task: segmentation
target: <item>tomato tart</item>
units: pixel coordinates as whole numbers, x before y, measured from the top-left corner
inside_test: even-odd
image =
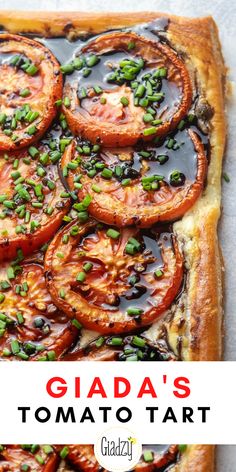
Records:
[[[222,359],[222,262],[217,235],[217,226],[220,214],[220,191],[221,167],[226,137],[224,102],[226,72],[216,25],[212,18],[192,19],[154,13],[71,13],[36,13],[4,11],[0,13],[0,76],[0,357],[1,361],[154,361],[206,361]],[[101,471],[91,445],[0,445],[0,471]],[[203,445],[146,445],[135,472],[214,472],[214,447]]]

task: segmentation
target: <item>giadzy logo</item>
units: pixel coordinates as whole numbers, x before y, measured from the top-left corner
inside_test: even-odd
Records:
[[[100,465],[104,468],[112,472],[126,472],[132,470],[132,468],[136,466],[141,456],[142,450],[142,446],[133,432],[125,428],[119,427],[115,427],[107,430],[98,438],[94,448],[95,455]]]

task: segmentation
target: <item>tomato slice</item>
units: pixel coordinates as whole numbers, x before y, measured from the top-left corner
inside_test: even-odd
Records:
[[[92,445],[69,445],[68,448],[69,452],[66,459],[76,470],[83,472],[101,472],[101,467],[98,463],[94,454],[94,449]]]
[[[174,445],[168,446],[143,446],[143,454],[138,464],[134,469],[135,472],[143,472],[141,471],[150,472],[159,471],[159,470],[163,472],[165,467],[170,466],[176,462],[178,451],[178,447]],[[82,472],[99,472],[101,469],[95,457],[93,447],[92,445],[72,445],[68,446],[69,452],[67,456],[67,459],[70,464],[78,470]]]
[[[33,143],[46,131],[56,114],[57,110],[56,101],[61,98],[63,82],[59,64],[51,52],[41,44],[31,39],[16,35],[8,34],[1,34],[0,41],[0,74],[1,78],[0,89],[0,150],[15,150]]]
[[[163,446],[149,445],[147,446],[143,446],[143,454],[139,462],[135,468],[135,472],[152,472],[160,470],[162,471],[167,469],[165,468],[172,465],[177,461],[178,446],[174,445],[168,446]]]
[[[141,227],[149,227],[159,221],[173,221],[181,217],[190,209],[202,192],[207,171],[207,160],[202,142],[196,133],[191,130],[185,130],[176,134],[174,138],[167,137],[158,147],[133,148],[111,149],[105,148],[98,153],[92,152],[84,154],[83,148],[87,151],[87,146],[76,146],[76,142],[72,142],[65,152],[61,163],[64,173],[66,169],[67,181],[70,189],[78,189],[78,199],[82,201],[86,194],[91,194],[92,200],[88,210],[92,216],[108,224],[120,226],[128,226],[134,224]],[[73,169],[67,166],[73,161]],[[169,142],[174,146],[168,150]]]
[[[156,320],[171,304],[178,292],[182,281],[183,269],[183,260],[173,234],[166,232],[161,234],[153,229],[143,232],[134,227],[118,231],[113,228],[103,227],[95,222],[90,222],[81,227],[72,222],[58,233],[50,244],[45,257],[45,271],[48,288],[56,305],[71,317],[75,316],[84,327],[103,333],[118,333],[130,331],[150,324]],[[59,295],[63,289],[63,296]]]
[[[64,361],[159,361],[176,360],[176,356],[171,352],[167,348],[162,341],[154,343],[151,342],[141,334],[136,335],[107,337],[101,336],[82,348],[79,346],[72,351],[65,354],[61,359]]]
[[[9,259],[14,258],[19,248],[23,251],[25,255],[30,253],[41,246],[51,238],[59,227],[64,216],[68,210],[70,205],[70,200],[60,179],[57,166],[55,162],[55,151],[51,151],[48,145],[41,143],[35,147],[33,146],[28,149],[19,151],[13,155],[7,155],[7,160],[5,154],[0,154],[0,177],[1,181],[0,200],[0,260]],[[63,195],[67,195],[66,199]]]
[[[80,50],[71,65],[78,71],[72,75],[64,88],[64,97],[67,103],[63,107],[69,126],[74,134],[84,137],[94,143],[101,143],[108,147],[134,145],[138,140],[149,141],[158,136],[163,135],[174,129],[178,123],[186,114],[191,105],[192,97],[192,90],[190,78],[186,67],[176,53],[166,44],[143,37],[131,32],[116,32],[102,35],[90,42]]]
[[[47,289],[45,281],[42,262],[38,255],[34,257],[29,257],[20,262],[18,257],[10,266],[7,262],[1,265],[0,274],[0,298],[1,302],[0,307],[0,355],[1,359],[12,360],[53,360],[61,356],[65,351],[69,349],[78,336],[78,329],[71,324],[66,315],[55,306]]]
[[[1,447],[3,448],[0,452],[0,471],[18,472],[21,470],[25,470],[41,472],[52,472],[56,471],[59,461],[57,454],[52,446],[39,446],[35,447],[34,445],[23,446],[17,445],[9,445]],[[25,465],[25,468],[22,466]],[[44,452],[49,451],[51,452]]]

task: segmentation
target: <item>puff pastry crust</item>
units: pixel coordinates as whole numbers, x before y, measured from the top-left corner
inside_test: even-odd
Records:
[[[177,310],[167,327],[169,342],[174,351],[181,339],[183,361],[210,361],[222,359],[222,276],[223,266],[218,243],[217,226],[220,215],[221,195],[221,169],[226,137],[226,123],[224,109],[224,91],[226,70],[222,56],[217,28],[212,17],[193,19],[151,12],[131,13],[120,13],[36,12],[24,12],[2,11],[0,17],[2,28],[12,33],[35,33],[39,35],[75,37],[79,35],[100,33],[111,27],[115,29],[148,22],[161,17],[168,17],[169,23],[166,38],[183,57],[197,86],[198,92],[215,112],[210,121],[210,130],[209,134],[211,154],[206,187],[201,197],[182,219],[174,224],[174,231],[183,248],[188,271],[186,286],[183,298],[185,318],[185,324],[180,322],[183,315]],[[215,471],[213,446],[194,445],[188,447],[178,463],[171,469],[175,472],[211,472]]]

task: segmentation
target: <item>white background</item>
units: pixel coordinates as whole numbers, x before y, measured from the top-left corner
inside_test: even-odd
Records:
[[[116,363],[116,368],[114,373],[114,362],[83,362],[37,363],[37,369],[34,363],[1,362],[0,367],[1,388],[0,393],[1,417],[0,443],[26,444],[33,443],[78,444],[95,443],[98,436],[110,427],[124,426],[133,431],[141,443],[154,444],[172,444],[177,440],[179,444],[236,444],[236,416],[235,385],[236,363],[210,362],[200,363],[174,362]],[[68,387],[66,395],[61,398],[53,398],[46,392],[46,384],[51,377],[61,377],[66,380]],[[190,380],[191,395],[186,399],[174,397],[174,378],[184,376]],[[131,393],[124,398],[114,399],[114,377],[126,377],[131,383]],[[78,423],[63,423],[55,424],[55,416],[58,406],[66,408],[73,406]],[[95,376],[99,376],[108,397],[102,399],[100,394],[88,399],[87,396]],[[147,395],[137,399],[137,397],[145,376],[150,377],[158,398]],[[33,412],[40,407],[46,407],[52,412],[52,419],[45,423],[36,422]],[[132,421],[125,423],[117,421],[114,412],[121,407],[128,407],[133,413]],[[183,423],[182,418],[182,406],[194,408],[194,423]],[[81,425],[79,421],[86,406],[91,409],[96,423],[86,421]],[[174,410],[178,423],[169,422],[161,423],[169,405]],[[155,423],[151,423],[145,406],[158,406]],[[108,422],[104,424],[101,413],[97,409],[103,406],[112,407],[112,412],[108,414]],[[19,406],[28,406],[32,409],[27,414],[28,421],[22,424],[22,416],[18,410]],[[74,377],[80,377],[81,387],[81,398],[75,398]],[[202,424],[201,415],[197,411],[197,407],[210,407],[206,422]],[[163,374],[167,375],[167,382],[163,383]],[[52,391],[57,391],[54,385]]]
[[[236,34],[236,0],[148,0],[111,0],[57,0],[0,0],[0,8],[23,9],[59,10],[108,11],[130,11],[153,10],[174,13],[179,15],[196,16],[212,15],[218,24],[226,62],[230,69],[229,74],[231,79],[236,77],[236,48],[235,44]],[[223,214],[220,226],[221,243],[226,263],[226,326],[225,349],[225,359],[236,360],[236,292],[235,288],[236,272],[236,246],[235,241],[236,219],[236,168],[235,164],[236,144],[236,121],[235,100],[231,98],[231,105],[228,110],[229,120],[229,137],[225,168],[231,177],[231,184],[223,184]],[[218,472],[236,472],[236,447],[222,447],[218,447]]]

